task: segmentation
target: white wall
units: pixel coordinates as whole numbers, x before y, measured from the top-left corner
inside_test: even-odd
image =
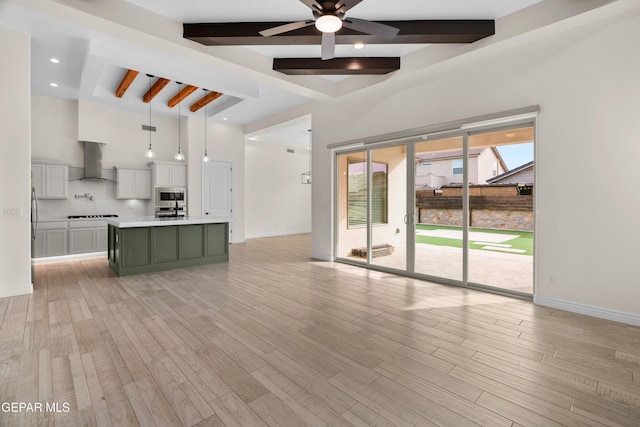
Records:
[[[626,14],[605,26],[600,23],[481,58],[470,59],[464,66],[457,65],[437,80],[400,90],[396,87],[380,88],[337,104],[313,106],[314,153],[313,236],[313,255],[322,258],[331,257],[332,155],[326,146],[332,143],[533,105],[540,104],[536,165],[537,174],[536,259],[536,301],[603,316],[640,324],[640,312],[637,263],[640,230],[637,226],[640,204],[637,194],[635,172],[640,154],[640,141],[636,124],[640,113],[640,54],[640,17]]]
[[[261,142],[247,141],[245,156],[245,233],[247,238],[306,233],[311,232],[311,185],[301,184],[301,174],[309,170],[309,151],[305,149],[295,148],[293,154],[287,152],[287,147],[283,145]]]
[[[83,145],[78,142],[79,115],[77,101],[37,96],[33,95],[32,100],[32,158],[65,161],[76,167],[83,167]],[[149,160],[144,156],[149,143],[149,131],[143,131],[141,127],[149,124],[149,115],[115,109],[107,107],[104,116],[92,120],[107,121],[108,142],[103,151],[103,168],[110,168],[114,166],[135,167],[144,167]],[[151,123],[158,130],[151,133],[151,142],[156,155],[156,160],[165,161],[172,161],[178,145],[178,125],[177,118],[151,116]]]
[[[2,121],[0,128],[0,149],[3,154],[0,158],[0,185],[2,196],[0,216],[0,234],[2,241],[0,248],[0,297],[4,297],[32,292],[30,269],[30,136],[30,35],[0,28],[0,57],[3,61],[0,69],[0,114]],[[21,216],[4,216],[4,209],[21,210]]]
[[[242,243],[245,239],[245,198],[245,156],[244,133],[241,126],[208,119],[207,124],[207,143],[209,159],[214,160],[228,161],[232,163],[233,171],[233,218],[231,243]],[[188,131],[188,149],[187,159],[189,163],[188,176],[188,209],[191,215],[200,215],[202,211],[202,158],[204,151],[204,116],[190,116],[187,121]]]

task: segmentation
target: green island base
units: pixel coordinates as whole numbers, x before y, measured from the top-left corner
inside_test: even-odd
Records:
[[[120,228],[110,224],[108,228],[108,253],[109,267],[119,276],[124,276],[213,263],[225,262],[229,260],[229,233],[228,223],[206,223],[202,224],[156,226],[131,227]]]

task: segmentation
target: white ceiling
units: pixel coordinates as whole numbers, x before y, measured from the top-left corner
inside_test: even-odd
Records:
[[[152,40],[154,33],[181,32],[181,23],[187,22],[292,21],[311,18],[310,10],[298,0],[239,0],[226,2],[207,0],[65,0],[29,1],[24,5],[18,0],[0,0],[0,26],[26,31],[32,35],[32,90],[34,94],[72,99],[89,99],[130,111],[148,112],[149,105],[141,102],[141,96],[149,87],[148,73],[226,94],[209,106],[209,116],[241,125],[248,125],[316,99],[339,96],[338,85],[367,86],[384,81],[389,77],[353,76],[285,76],[271,70],[272,57],[319,57],[319,46],[204,47],[178,37],[175,43],[163,43],[161,39]],[[365,0],[348,12],[348,16],[374,20],[451,19],[497,19],[537,3],[542,0],[406,0],[393,2],[386,0]],[[350,46],[338,46],[337,56],[399,56],[407,58],[428,50],[425,45],[370,45],[359,51]],[[170,115],[177,114],[176,109],[166,108],[166,101],[178,90],[169,86],[151,103],[154,114]],[[122,99],[115,98],[113,91],[128,68],[141,72]],[[109,13],[127,15],[114,24],[127,27],[110,27],[98,18],[109,17]],[[199,90],[182,102],[182,115],[191,114],[187,107],[204,93]],[[295,127],[291,129],[302,145],[306,137]],[[60,58],[60,64],[51,64],[50,57]],[[58,83],[57,89],[48,85],[52,82]]]

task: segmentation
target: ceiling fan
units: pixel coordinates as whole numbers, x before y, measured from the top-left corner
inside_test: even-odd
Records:
[[[346,12],[364,0],[299,0],[312,10],[314,19],[295,22],[260,31],[261,36],[268,37],[288,32],[313,25],[322,33],[321,58],[324,60],[332,59],[335,55],[335,33],[344,26],[360,32],[390,39],[394,38],[398,34],[399,29],[384,24],[355,18],[349,18],[345,17]]]

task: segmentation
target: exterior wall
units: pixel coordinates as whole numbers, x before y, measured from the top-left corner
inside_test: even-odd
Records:
[[[459,184],[463,182],[463,174],[453,174],[453,160],[449,159],[447,160],[438,160],[430,161],[431,166],[421,166],[419,162],[416,166],[416,174],[415,183],[417,188],[427,185],[431,188],[438,188],[444,185],[448,185],[457,183]],[[474,156],[469,159],[469,181],[472,183],[477,183],[479,171],[478,162],[478,157]],[[429,162],[427,159],[423,162]],[[480,168],[485,167],[480,165]]]
[[[496,175],[492,175],[493,167],[493,163],[497,161],[497,158],[494,152],[491,148],[487,148],[478,157],[477,165],[478,164],[476,179],[475,184],[485,184],[487,179],[491,178]],[[497,175],[501,173],[501,167],[498,161],[498,171]]]
[[[496,184],[515,183],[534,183],[534,171],[533,167],[518,172],[505,178],[495,182]]]
[[[480,164],[479,166],[479,156],[475,156],[468,159],[468,179],[470,184],[478,184]],[[455,183],[463,183],[463,175],[457,175],[458,179],[457,181],[452,181]]]

